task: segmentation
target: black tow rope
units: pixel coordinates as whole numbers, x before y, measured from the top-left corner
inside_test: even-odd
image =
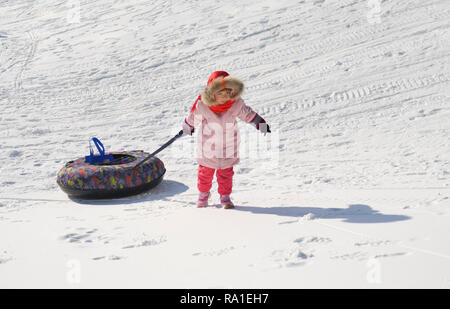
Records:
[[[139,167],[139,166],[153,157],[161,151],[167,147],[171,144],[177,139],[183,135],[183,130],[180,130],[177,134],[153,153],[147,156],[147,158],[146,158],[134,166],[133,169],[135,169]]]

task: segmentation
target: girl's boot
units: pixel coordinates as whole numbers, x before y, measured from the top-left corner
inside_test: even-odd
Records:
[[[210,196],[210,192],[209,191],[207,192],[200,192],[199,195],[197,205],[198,208],[206,207],[208,204],[208,200]]]
[[[234,208],[234,204],[232,202],[230,198],[230,195],[222,195],[220,198],[220,200],[221,204],[224,209],[229,209]]]

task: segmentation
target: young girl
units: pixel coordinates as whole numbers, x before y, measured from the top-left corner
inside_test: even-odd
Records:
[[[198,135],[197,152],[197,161],[199,165],[198,176],[198,185],[199,195],[197,207],[206,207],[210,196],[210,191],[214,174],[217,169],[216,174],[221,205],[226,209],[235,208],[229,196],[232,192],[233,166],[239,162],[238,150],[239,146],[239,135],[236,117],[243,121],[251,124],[257,129],[264,133],[271,133],[266,121],[244,103],[241,97],[244,90],[244,85],[239,79],[232,77],[225,71],[216,71],[210,75],[206,88],[193,105],[188,116],[183,122],[183,133],[192,135],[195,126],[201,125]]]

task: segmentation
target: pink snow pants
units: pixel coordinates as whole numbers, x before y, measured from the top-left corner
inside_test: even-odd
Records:
[[[225,169],[218,169],[216,174],[218,185],[218,192],[221,196],[223,195],[227,195],[231,194],[232,190],[232,183],[234,172],[232,167]],[[198,190],[201,192],[207,192],[211,189],[213,177],[216,170],[205,166],[199,165],[198,176]]]

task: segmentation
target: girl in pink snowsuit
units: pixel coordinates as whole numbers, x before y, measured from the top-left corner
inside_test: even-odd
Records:
[[[232,182],[234,173],[233,166],[239,162],[239,133],[236,118],[253,125],[257,129],[264,133],[270,133],[270,129],[263,118],[246,105],[241,97],[244,90],[244,85],[239,79],[232,77],[225,71],[216,71],[210,76],[206,88],[193,105],[188,116],[183,122],[183,133],[192,135],[195,126],[201,125],[198,135],[197,148],[197,161],[199,165],[198,176],[198,185],[199,195],[197,207],[206,207],[210,194],[214,173],[216,173],[221,204],[225,209],[234,207],[230,197],[232,190]]]

